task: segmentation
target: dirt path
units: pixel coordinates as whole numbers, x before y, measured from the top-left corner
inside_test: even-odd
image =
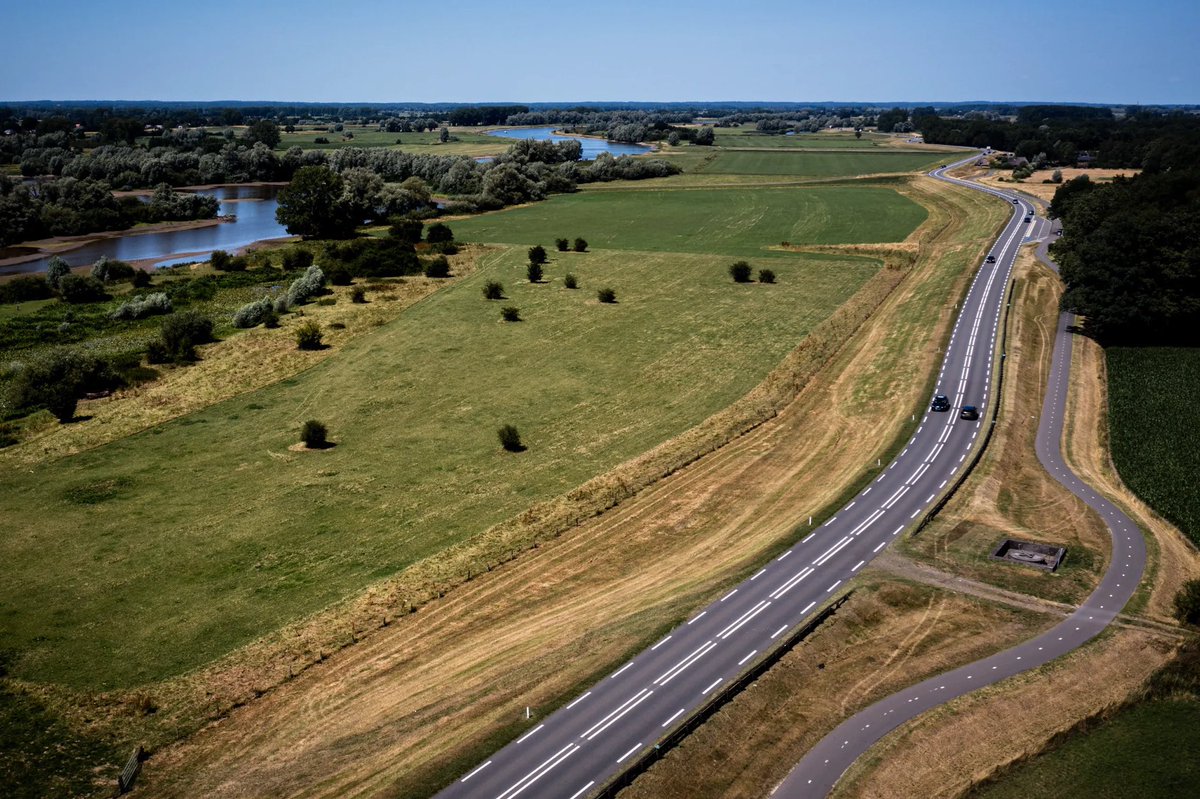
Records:
[[[526,705],[541,714],[654,637],[794,535],[794,524],[834,500],[907,424],[908,408],[922,396],[952,317],[939,311],[947,294],[965,288],[965,267],[979,257],[976,233],[965,229],[965,219],[991,218],[969,193],[917,181],[912,190],[933,204],[918,264],[835,360],[777,417],[595,518],[503,566],[486,572],[411,615],[401,618],[148,762],[145,777],[151,793],[164,796],[327,796],[424,795],[436,789],[481,754],[512,735]]]

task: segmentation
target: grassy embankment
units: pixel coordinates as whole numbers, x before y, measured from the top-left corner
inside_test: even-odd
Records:
[[[816,256],[773,258],[779,284],[735,286],[725,274],[729,256],[603,249],[554,258],[542,286],[524,281],[524,249],[517,247],[483,262],[475,275],[415,306],[400,319],[348,344],[344,353],[297,377],[91,451],[13,475],[0,502],[0,548],[15,577],[0,587],[6,611],[2,645],[20,651],[12,671],[20,677],[90,689],[125,687],[161,679],[203,664],[238,646],[470,536],[540,500],[555,496],[694,424],[738,398],[876,270],[870,262]],[[915,204],[886,189],[822,197],[830,217],[855,216],[861,203],[893,220],[876,235],[901,239],[924,215]],[[323,453],[288,453],[299,423],[313,416],[326,420],[339,446]],[[789,236],[816,244],[854,241],[843,228],[812,228],[800,239],[788,226],[757,231],[767,243]],[[504,455],[495,442],[495,428],[508,421],[520,427],[531,450],[519,456]],[[728,225],[714,225],[694,248],[736,253]],[[687,208],[693,197],[633,194],[626,203]],[[508,303],[489,303],[479,294],[483,281],[497,278],[506,285]],[[519,305],[526,322],[502,325],[497,305]],[[589,205],[592,198],[585,194],[549,200],[549,208]],[[625,230],[632,249],[651,236],[649,223]],[[619,304],[607,306],[594,302],[601,285],[616,288]],[[580,291],[563,290],[559,278],[569,267],[582,280]],[[617,228],[617,221],[591,218],[601,231]],[[550,242],[550,229],[525,241]],[[801,191],[789,197],[805,207]]]
[[[862,473],[904,431],[912,408],[924,400],[925,380],[937,359],[931,345],[947,333],[951,318],[944,300],[964,288],[967,265],[974,264],[1004,211],[967,192],[922,182],[904,189],[931,209],[919,238],[901,245],[849,246],[849,252],[875,252],[900,269],[884,269],[852,303],[862,307],[872,320],[854,334],[835,331],[807,340],[771,380],[768,389],[803,392],[773,419],[603,514],[482,575],[236,713],[223,725],[157,757],[149,777],[159,794],[180,797],[217,784],[225,773],[240,773],[239,795],[287,795],[320,779],[319,794],[340,795],[351,792],[425,796],[659,635],[663,630],[802,532],[795,530],[795,521],[839,501],[847,486],[870,477]],[[832,355],[833,361],[810,377],[785,377],[808,362],[818,368]],[[513,722],[531,704],[534,720]]]

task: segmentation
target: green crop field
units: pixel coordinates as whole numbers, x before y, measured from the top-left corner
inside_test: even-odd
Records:
[[[192,669],[520,511],[536,500],[555,496],[698,422],[743,394],[878,268],[871,260],[787,257],[772,262],[779,284],[734,285],[727,275],[728,255],[630,252],[622,248],[551,257],[544,285],[524,281],[525,248],[519,245],[488,257],[477,273],[419,303],[394,322],[363,335],[320,365],[294,378],[82,454],[7,475],[0,501],[0,555],[7,575],[0,583],[0,648],[18,652],[12,671],[18,676],[94,689],[135,685]],[[336,448],[317,452],[289,452],[300,424],[311,417],[327,422]],[[500,450],[495,431],[504,422],[516,424],[530,449],[516,456]],[[479,289],[490,278],[503,282],[509,300],[488,303]],[[525,322],[502,324],[498,306],[518,305]],[[588,235],[621,243],[621,230],[611,222]],[[594,299],[602,285],[616,289],[618,304],[602,305]],[[566,290],[560,281],[567,268],[579,277],[581,289]],[[722,243],[726,230],[714,227],[709,240]],[[555,220],[546,230],[577,227]]]
[[[929,169],[938,164],[953,161],[958,154],[880,149],[875,152],[805,152],[725,150],[699,170],[711,174],[740,174],[830,178],[868,174],[899,173]]]
[[[1159,700],[1130,707],[1085,734],[1075,734],[1060,747],[1014,768],[994,783],[969,793],[971,799],[1167,799],[1200,795],[1200,759],[1196,756],[1195,731],[1200,728],[1200,702],[1193,700]]]
[[[1200,544],[1200,407],[1195,400],[1200,394],[1200,349],[1170,348],[1114,348],[1106,350],[1110,407],[1109,420],[1110,444],[1115,464],[1124,482],[1140,497],[1177,526],[1194,542]]]
[[[454,222],[454,230],[465,241],[509,243],[540,243],[550,248],[555,238],[580,236],[596,247],[651,251],[671,251],[749,256],[781,241],[803,244],[867,243],[901,241],[927,217],[925,209],[890,189],[877,187],[840,186],[832,187],[790,187],[671,190],[610,190],[556,196],[544,202]]]
[[[881,141],[888,137],[869,134],[864,134],[862,138],[857,140],[852,133],[800,133],[792,135],[762,134],[750,127],[739,129],[716,128],[715,146],[733,148],[765,148],[828,149],[858,149],[869,150],[876,149]]]

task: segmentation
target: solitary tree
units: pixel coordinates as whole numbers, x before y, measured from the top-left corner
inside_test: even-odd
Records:
[[[606,287],[599,289],[597,295],[599,302],[608,304],[617,303],[615,289]]]
[[[504,299],[503,287],[502,284],[496,281],[488,281],[484,286],[482,290],[485,299],[492,300],[497,300]]]
[[[556,247],[559,252],[565,252],[569,250],[570,245],[569,241],[565,238],[557,238],[555,242],[556,243]]]
[[[514,306],[506,306],[501,309],[502,319],[507,322],[517,322],[521,321],[520,313],[518,308]]]
[[[501,445],[506,451],[513,452],[520,452],[526,449],[521,440],[519,432],[516,427],[510,424],[505,424],[498,429],[497,434]]]
[[[759,270],[759,282],[766,284],[772,284],[776,282],[776,276],[773,270],[764,268]]]
[[[696,133],[693,140],[693,144],[703,146],[710,146],[714,144],[715,140],[715,133],[712,126],[702,126]]]
[[[544,264],[548,261],[546,250],[540,245],[536,245],[528,249],[528,257],[531,264]]]
[[[540,283],[543,277],[543,269],[540,263],[530,262],[527,266],[527,275],[530,283]]]
[[[50,288],[55,291],[59,291],[62,278],[71,273],[69,265],[60,256],[53,256],[49,261],[46,274],[46,281]]]
[[[297,170],[290,184],[279,191],[276,217],[278,222],[284,225],[289,233],[309,238],[340,238],[349,235],[357,224],[342,203],[344,185],[341,176],[324,166],[306,166]]]
[[[734,281],[738,283],[745,283],[750,281],[752,272],[751,266],[745,261],[738,261],[729,266],[729,273]]]
[[[443,126],[440,131],[439,136],[439,140],[441,143],[445,143],[449,142],[450,138],[450,134],[448,128]]]
[[[279,127],[274,121],[267,119],[262,119],[252,124],[246,131],[246,141],[251,144],[262,142],[268,147],[273,149],[279,145],[281,138]]]
[[[327,428],[322,422],[310,419],[304,423],[301,429],[301,440],[308,449],[320,449],[328,446],[327,433]]]
[[[586,252],[588,248],[588,242],[582,238],[577,238],[574,240],[573,247],[574,251],[579,253]]]
[[[563,279],[563,284],[566,289],[576,289],[578,286],[578,282],[576,276],[568,272]]]
[[[431,244],[454,242],[454,235],[450,227],[440,222],[430,225],[426,235],[427,242]]]
[[[854,130],[856,140],[857,139],[861,139],[863,132],[861,128],[855,128],[855,132]]]

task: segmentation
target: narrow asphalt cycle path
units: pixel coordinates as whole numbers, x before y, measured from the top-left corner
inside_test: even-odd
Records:
[[[1049,474],[1099,514],[1109,528],[1113,554],[1107,571],[1098,586],[1077,611],[1055,627],[1033,639],[979,661],[929,679],[879,701],[842,723],[808,752],[771,795],[777,798],[817,799],[827,796],[843,773],[874,744],[896,728],[933,707],[1044,664],[1074,650],[1102,632],[1135,593],[1145,566],[1145,543],[1137,525],[1108,500],[1102,497],[1071,471],[1063,459],[1060,446],[1071,363],[1072,332],[1067,331],[1073,317],[1064,313],[1059,316],[1048,385],[1036,439],[1036,456]],[[935,177],[1001,196],[1007,196],[945,175],[943,170],[934,170]],[[1052,234],[1052,225],[1038,219],[1030,226]],[[1057,267],[1046,258],[1044,242],[1039,248],[1039,257],[1057,271]]]
[[[961,306],[938,377],[937,392],[951,398],[950,412],[925,411],[906,447],[880,474],[836,514],[754,574],[553,714],[532,717],[524,734],[460,777],[439,794],[440,799],[508,799],[538,797],[573,799],[594,795],[657,749],[660,743],[703,709],[723,700],[735,680],[765,659],[807,624],[866,564],[932,506],[939,494],[962,472],[985,422],[960,417],[960,406],[976,405],[981,419],[989,419],[996,342],[1009,275],[1019,247],[1036,225],[1024,219],[1034,211],[1026,202],[1008,197],[1014,212],[978,270]]]

